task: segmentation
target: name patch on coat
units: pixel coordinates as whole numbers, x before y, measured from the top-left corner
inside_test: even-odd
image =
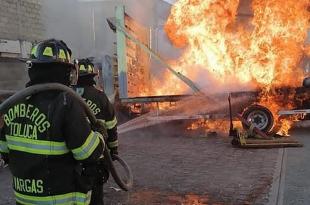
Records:
[[[23,179],[15,177],[13,177],[13,181],[14,187],[15,190],[21,192],[25,192],[29,193],[38,194],[43,193],[44,189],[43,188],[43,180],[27,179]]]

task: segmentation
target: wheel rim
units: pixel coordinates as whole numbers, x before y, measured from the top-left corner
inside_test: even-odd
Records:
[[[256,111],[253,111],[248,115],[247,120],[249,122],[255,126],[257,128],[261,130],[265,129],[268,125],[269,124],[269,120],[267,114],[264,112],[258,110],[254,110]]]

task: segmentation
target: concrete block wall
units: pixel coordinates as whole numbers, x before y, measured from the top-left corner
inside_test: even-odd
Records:
[[[24,63],[16,59],[6,58],[0,58],[0,91],[3,90],[18,90],[24,88],[27,81],[29,81],[27,70]]]
[[[0,0],[0,39],[17,40],[37,41],[42,39],[44,35],[44,26],[42,22],[41,13],[42,4],[40,0]]]
[[[42,9],[42,4],[41,0],[0,0],[0,39],[4,40],[2,43],[6,42],[6,40],[10,40],[20,42],[33,42],[38,41],[43,39],[45,34],[45,27],[44,27],[41,15]],[[17,59],[18,55],[11,55],[11,58],[4,58],[0,57],[0,90],[18,90],[23,88],[28,79],[27,71],[25,67],[25,63],[21,62]],[[9,52],[6,56],[10,56]]]

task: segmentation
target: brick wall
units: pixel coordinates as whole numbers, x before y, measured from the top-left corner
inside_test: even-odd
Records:
[[[41,11],[42,5],[41,0],[0,0],[0,39],[17,40],[21,40],[34,41],[42,39],[44,34],[44,27],[42,21],[41,15]]]

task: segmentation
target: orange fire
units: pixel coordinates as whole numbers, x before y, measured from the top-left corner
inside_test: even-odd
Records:
[[[297,115],[296,117],[282,118],[278,115],[278,111],[280,110],[287,109],[293,109],[295,104],[291,103],[294,101],[295,95],[295,90],[291,90],[287,91],[290,93],[282,93],[269,90],[269,91],[264,90],[261,94],[260,99],[258,103],[268,108],[272,113],[274,117],[274,125],[277,127],[272,130],[277,131],[278,135],[279,134],[283,136],[289,136],[288,132],[291,127],[293,124],[293,122],[298,120]]]
[[[200,119],[190,124],[187,128],[188,130],[192,130],[203,129],[210,132],[217,131],[224,132],[222,133],[227,133],[229,132],[230,124],[229,120],[210,120]],[[242,126],[241,122],[238,121],[237,123],[236,121],[232,123],[234,123],[234,127],[237,128],[241,128]]]
[[[183,48],[184,52],[180,58],[173,63],[174,69],[180,72],[194,81],[204,90],[210,90],[221,86],[230,88],[247,87],[260,89],[264,90],[259,103],[268,107],[279,120],[276,114],[282,105],[270,95],[270,90],[276,87],[295,87],[300,86],[305,73],[299,66],[301,60],[304,55],[309,55],[309,46],[304,45],[307,37],[307,31],[309,27],[310,13],[307,9],[310,4],[308,0],[252,0],[252,7],[253,17],[249,18],[247,22],[243,21],[238,14],[239,0],[179,0],[173,6],[169,17],[165,26],[165,30],[170,40],[176,47]],[[172,74],[168,72],[164,74],[165,80],[157,85],[157,94],[178,94],[186,92],[188,88]],[[281,129],[285,134],[287,129]],[[285,121],[286,127],[290,127]]]
[[[285,85],[294,86],[298,85],[303,76],[302,70],[297,68],[304,51],[303,47],[307,34],[309,14],[307,10],[308,0],[301,0],[296,2],[295,0],[253,0],[252,7],[254,15],[250,25],[245,25],[238,22],[237,15],[239,0],[179,0],[172,8],[171,13],[167,21],[165,29],[169,38],[174,45],[178,47],[186,47],[182,56],[178,61],[176,69],[182,71],[185,75],[197,78],[191,71],[195,66],[206,70],[221,83],[227,84],[227,82],[236,81],[240,83],[253,83],[260,87],[281,86]]]
[[[306,46],[308,47],[305,47],[305,53],[309,58],[310,56],[310,46]]]

